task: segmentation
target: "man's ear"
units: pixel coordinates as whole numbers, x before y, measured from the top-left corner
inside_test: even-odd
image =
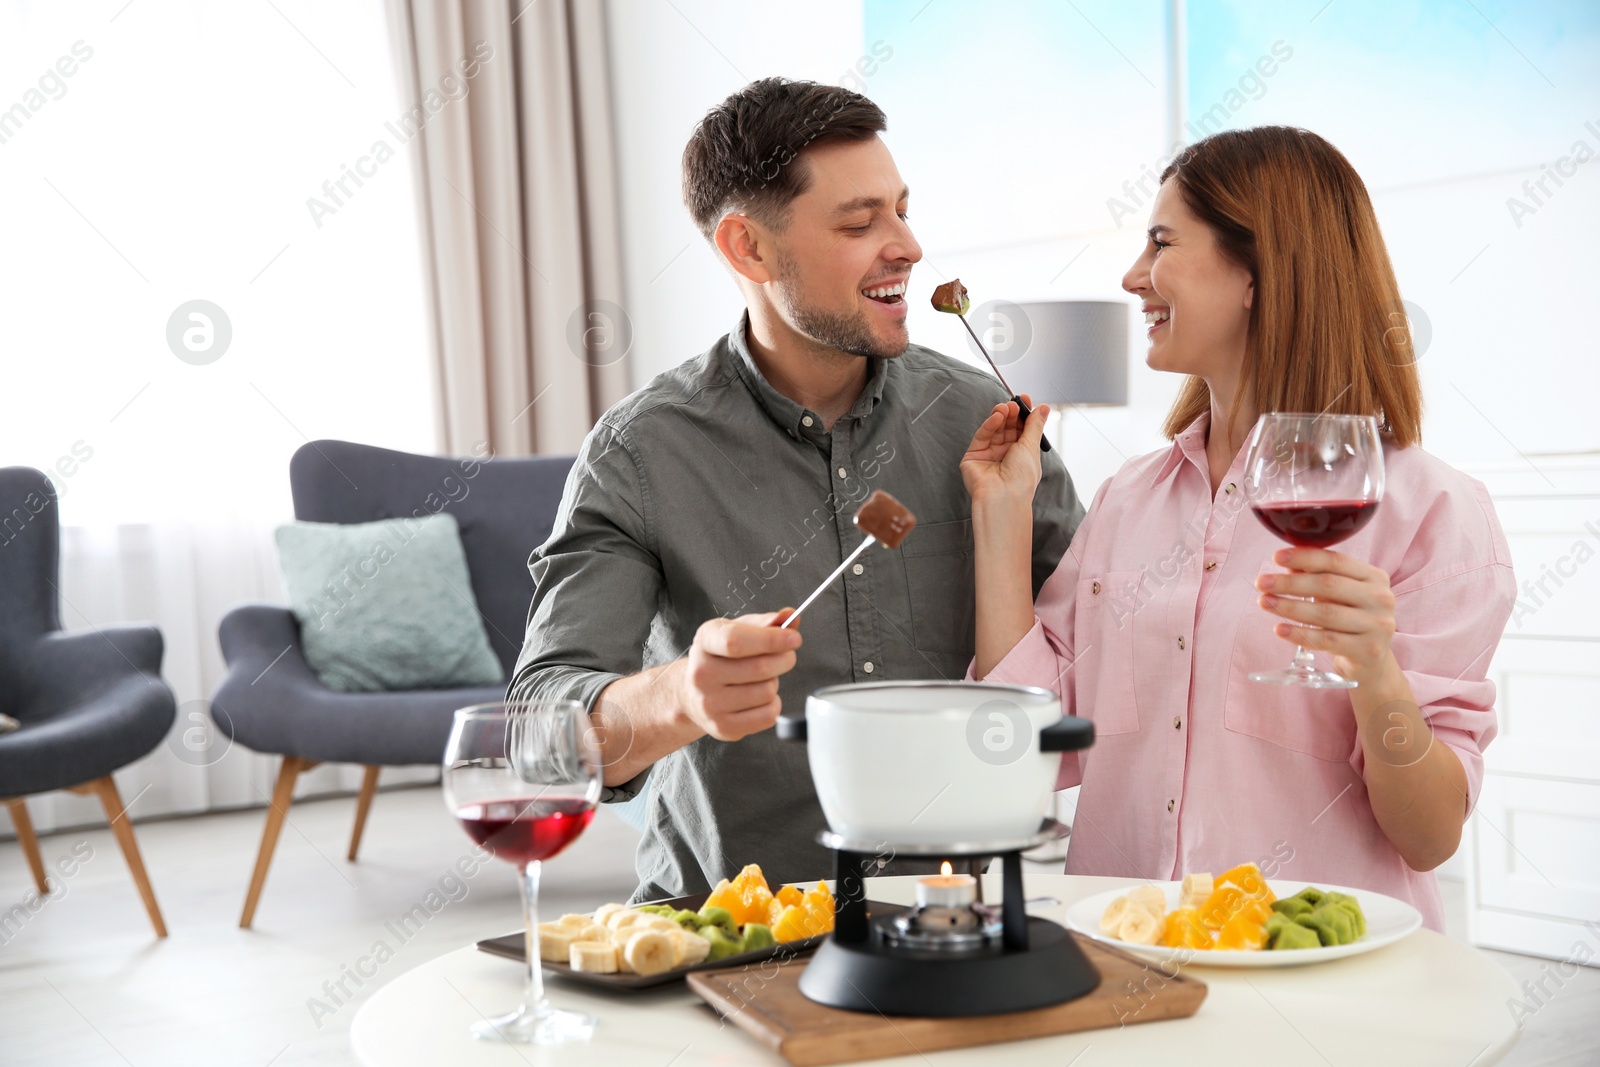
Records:
[[[737,274],[757,284],[763,284],[774,279],[776,272],[774,247],[771,236],[760,224],[744,213],[728,213],[720,219],[713,234],[713,241],[727,263]]]

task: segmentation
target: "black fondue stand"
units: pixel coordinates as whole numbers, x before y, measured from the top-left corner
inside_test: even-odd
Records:
[[[818,948],[799,979],[800,992],[815,1002],[846,1010],[921,1017],[967,1017],[1043,1008],[1076,999],[1098,988],[1100,975],[1061,924],[1026,915],[1021,853],[1066,836],[1070,828],[1046,818],[1036,833],[1017,840],[967,844],[909,845],[849,840],[829,830],[818,834],[818,842],[836,853],[835,930]],[[897,918],[902,924],[913,909],[875,903],[869,913],[866,897],[866,872],[886,850],[896,857],[971,861],[974,869],[986,858],[1000,858],[1002,874],[999,930],[955,950],[941,946],[937,932],[923,940],[928,948],[896,937]],[[1090,721],[1069,717],[1041,732],[1045,747],[1058,752],[1088,747],[1094,738]],[[804,718],[779,716],[779,736],[798,741],[805,737]]]

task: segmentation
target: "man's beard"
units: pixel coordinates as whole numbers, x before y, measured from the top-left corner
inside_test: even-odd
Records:
[[[796,287],[785,281],[775,286],[775,295],[797,330],[819,345],[857,357],[890,359],[900,356],[908,347],[908,338],[897,342],[880,340],[874,333],[864,311],[837,312],[806,305],[797,298]],[[792,279],[799,275],[798,264],[786,254],[779,252],[779,269],[783,278]]]

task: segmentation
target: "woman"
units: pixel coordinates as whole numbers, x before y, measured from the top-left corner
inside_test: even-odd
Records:
[[[1365,187],[1344,156],[1318,135],[1284,126],[1218,133],[1186,149],[1163,173],[1145,249],[1122,283],[1144,303],[1153,369],[1189,375],[1163,429],[1172,446],[1129,462],[1101,488],[1058,569],[1030,607],[1031,508],[1046,407],[1019,426],[1016,405],[1000,404],[979,429],[961,466],[973,504],[977,594],[976,679],[1057,689],[1067,711],[1095,720],[1093,749],[1064,759],[1058,788],[1082,784],[1067,871],[1166,880],[1255,860],[1273,877],[1363,887],[1411,901],[1431,929],[1442,930],[1441,900],[1432,869],[1454,853],[1482,781],[1482,750],[1495,733],[1494,687],[1485,674],[1515,597],[1509,551],[1484,487],[1418,448],[1421,390],[1396,283]],[[1286,547],[1244,508],[1245,441],[1261,411],[1372,414],[1383,426],[1387,490],[1373,521],[1335,551]],[[1318,690],[1253,683],[1247,673],[1278,666],[1294,643],[1316,650],[1358,688]]]

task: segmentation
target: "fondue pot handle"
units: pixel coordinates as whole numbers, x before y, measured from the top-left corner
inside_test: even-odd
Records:
[[[795,714],[784,712],[779,715],[776,722],[776,733],[780,740],[804,742],[807,740],[807,722],[803,711]]]
[[[1094,739],[1094,726],[1091,720],[1074,716],[1064,716],[1057,722],[1040,730],[1040,751],[1045,752],[1063,752],[1080,750],[1091,746]]]

